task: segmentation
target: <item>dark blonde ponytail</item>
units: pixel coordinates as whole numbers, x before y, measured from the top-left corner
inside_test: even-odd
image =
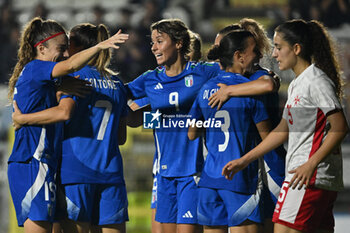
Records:
[[[94,46],[100,42],[105,40],[109,38],[110,36],[109,32],[107,28],[104,24],[99,24],[98,26],[88,23],[83,23],[73,27],[70,32],[70,41],[74,41],[74,43],[77,47],[81,47],[81,49],[86,49],[90,47]],[[109,79],[111,75],[115,75],[115,73],[108,68],[111,58],[111,50],[102,50],[87,64],[94,67],[95,67],[102,76]]]
[[[37,55],[37,51],[34,45],[39,42],[52,35],[59,32],[65,32],[64,28],[60,24],[53,20],[43,20],[39,17],[34,17],[30,22],[26,24],[20,38],[20,44],[17,57],[18,57],[18,61],[11,76],[9,80],[9,86],[8,97],[11,102],[14,94],[14,89],[18,79],[25,65],[31,61],[34,60]],[[42,44],[46,45],[46,41]]]
[[[112,75],[114,73],[112,71],[108,69],[109,63],[110,65],[111,55],[111,51],[109,48],[108,50],[104,50],[100,51],[98,55],[91,63],[94,62],[94,65],[97,69],[102,75],[104,77],[110,77],[111,73]],[[101,42],[109,38],[110,36],[110,34],[107,28],[104,24],[99,24],[97,27],[97,43]]]
[[[9,86],[8,97],[10,101],[12,101],[14,92],[14,89],[21,72],[26,64],[33,60],[36,56],[36,50],[34,47],[33,37],[32,32],[37,31],[39,27],[40,28],[42,24],[42,20],[39,18],[34,18],[33,20],[28,23],[25,27],[20,39],[20,44],[17,57],[18,61],[11,76],[9,80]]]

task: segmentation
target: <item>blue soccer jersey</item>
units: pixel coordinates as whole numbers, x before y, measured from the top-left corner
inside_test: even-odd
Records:
[[[84,98],[74,97],[76,101],[74,113],[73,117],[65,124],[62,154],[61,180],[63,184],[76,183],[124,183],[122,159],[118,145],[118,128],[121,117],[126,116],[128,111],[125,87],[119,79],[113,76],[109,79],[101,77],[100,73],[93,67],[87,66],[73,74],[81,76],[78,78],[91,82],[93,87],[92,93],[88,96]]]
[[[198,92],[204,83],[211,78],[216,76],[220,70],[218,63],[188,62],[184,70],[178,75],[170,77],[166,75],[166,71],[164,67],[159,67],[152,71],[146,72],[132,82],[127,85],[134,98],[148,97],[153,111],[159,111],[162,115],[163,119],[167,118],[167,124],[170,122],[178,122],[185,119],[195,99]],[[155,141],[158,159],[157,159],[159,174],[165,177],[180,177],[192,175],[202,170],[203,160],[202,144],[200,138],[190,142],[187,136],[187,127],[171,126],[167,125],[168,128],[163,127],[155,130]]]
[[[17,81],[14,92],[14,99],[22,113],[32,113],[44,110],[57,105],[54,82],[51,77],[52,70],[56,63],[47,61],[33,60],[25,66]],[[58,159],[61,136],[61,130],[56,130],[57,124],[51,124],[49,125],[26,125],[15,132],[15,138],[12,153],[8,161],[11,162],[26,162],[33,158],[48,164],[52,167],[56,169]]]
[[[286,152],[282,144],[281,146],[271,151],[264,155],[265,167],[265,171],[269,173],[279,187],[275,186],[275,190],[274,193],[277,199],[279,194],[279,190],[282,184],[284,179],[285,169],[285,160]],[[271,123],[272,129],[276,127],[279,124],[281,117],[279,109],[279,96],[277,92],[261,95],[258,97],[263,103],[268,114]],[[268,71],[262,68],[262,69],[258,70],[249,77],[249,80],[253,81],[258,79],[264,75],[269,75]],[[260,143],[261,140],[259,136],[257,136],[258,139],[257,144]]]
[[[199,186],[204,187],[229,190],[242,193],[250,194],[255,193],[257,187],[258,175],[258,161],[252,163],[246,168],[236,174],[230,182],[222,176],[222,168],[230,161],[239,158],[252,149],[256,140],[254,130],[255,124],[267,119],[269,119],[261,101],[250,97],[232,97],[225,103],[219,111],[208,106],[208,98],[219,89],[217,83],[223,83],[229,85],[233,85],[248,82],[248,79],[238,74],[221,71],[219,75],[205,84],[200,91],[194,103],[190,114],[193,118],[198,120],[215,121],[220,120],[222,123],[219,129],[212,125],[206,129],[206,144],[208,152],[201,178],[199,182]]]

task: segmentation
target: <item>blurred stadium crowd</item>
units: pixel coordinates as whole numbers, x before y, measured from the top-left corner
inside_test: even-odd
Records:
[[[0,15],[0,47],[0,84],[6,84],[10,73],[16,62],[16,54],[21,27],[34,16],[40,16],[44,18],[52,18],[62,23],[68,30],[77,23],[88,22],[96,24],[103,23],[109,26],[111,34],[120,28],[131,35],[127,45],[115,54],[112,64],[113,69],[119,71],[123,80],[128,82],[144,71],[155,67],[156,63],[150,51],[149,41],[149,27],[151,23],[162,18],[181,18],[193,30],[201,35],[204,43],[209,42],[218,30],[213,23],[216,18],[226,18],[227,24],[231,18],[248,17],[260,17],[264,21],[270,36],[275,26],[281,22],[292,18],[317,19],[323,22],[327,27],[332,28],[340,27],[350,22],[350,1],[346,0],[264,0],[257,1],[221,0],[195,0],[191,1],[181,0],[64,0],[57,1],[53,0],[2,0]]]

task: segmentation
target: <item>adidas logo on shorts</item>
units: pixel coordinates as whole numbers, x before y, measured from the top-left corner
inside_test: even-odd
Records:
[[[186,218],[193,218],[193,216],[190,211],[188,211],[181,217]]]

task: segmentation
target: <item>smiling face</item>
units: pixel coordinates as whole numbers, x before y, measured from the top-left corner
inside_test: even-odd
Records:
[[[179,46],[176,42],[172,41],[168,34],[166,33],[160,32],[157,30],[152,30],[151,38],[152,40],[152,45],[151,49],[157,61],[158,66],[159,65],[166,65],[171,66],[169,65],[174,64],[177,59],[179,54],[179,50],[178,46]]]
[[[68,40],[66,35],[62,33],[62,35],[57,36],[47,41],[45,46],[43,47],[41,52],[42,56],[41,55],[41,60],[50,61],[55,61],[53,62],[61,61],[67,58],[68,56]]]
[[[278,62],[279,68],[280,70],[284,70],[291,69],[296,66],[297,60],[297,56],[293,50],[293,48],[288,42],[283,39],[283,35],[279,32],[275,32],[273,40],[274,42],[274,47],[272,55],[276,60]]]

